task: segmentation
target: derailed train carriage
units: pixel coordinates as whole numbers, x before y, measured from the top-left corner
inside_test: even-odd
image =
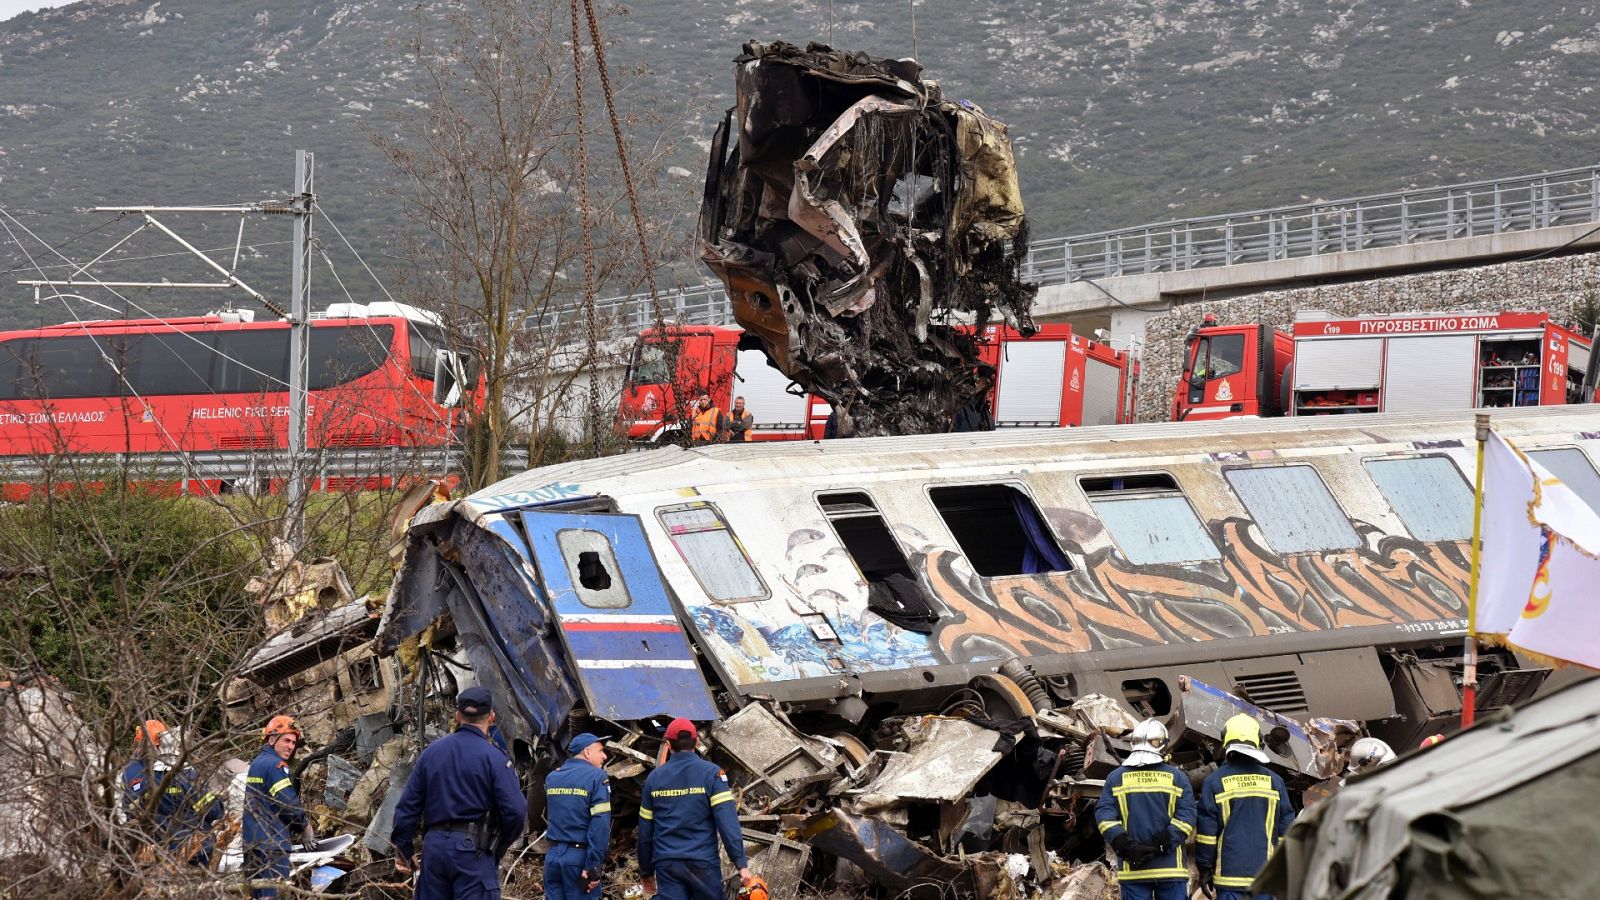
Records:
[[[443,615],[480,680],[508,699],[500,722],[525,759],[545,758],[575,730],[607,727],[612,735],[649,734],[668,716],[720,720],[751,705],[777,708],[801,735],[826,735],[859,759],[894,717],[953,709],[989,720],[1013,720],[1093,694],[1113,698],[1131,714],[1175,717],[1196,689],[1241,698],[1292,729],[1320,717],[1355,720],[1404,747],[1459,715],[1459,650],[1465,623],[1472,513],[1472,415],[1466,412],[981,433],[660,450],[531,470],[462,500],[427,508],[414,518],[379,640],[390,653]],[[1592,455],[1600,450],[1600,414],[1585,408],[1542,408],[1495,416],[1497,428],[1596,503],[1600,499]],[[1532,693],[1547,674],[1495,650],[1482,662],[1481,706],[1502,705]]]

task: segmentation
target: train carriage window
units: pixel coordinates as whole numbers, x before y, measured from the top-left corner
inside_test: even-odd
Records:
[[[1600,511],[1600,478],[1593,465],[1583,451],[1577,448],[1564,448],[1528,451],[1530,457],[1543,466],[1575,492],[1586,503],[1594,510]]]
[[[578,600],[585,606],[598,609],[623,609],[631,605],[631,600],[617,565],[609,539],[601,532],[584,529],[563,529],[557,533],[557,542],[568,567],[568,574]]]
[[[819,506],[868,585],[868,608],[904,629],[921,633],[931,633],[940,616],[911,570],[904,554],[871,497],[863,492],[843,492],[817,495]]]
[[[289,339],[288,330],[283,328],[223,331],[217,334],[218,359],[213,374],[212,387],[215,392],[257,394],[280,392],[287,390]]]
[[[768,595],[765,585],[753,568],[746,553],[717,509],[709,504],[694,504],[658,510],[658,517],[674,545],[700,585],[713,600],[731,602],[763,599]]]
[[[1360,546],[1362,541],[1314,468],[1308,464],[1270,467],[1228,469],[1224,474],[1272,549],[1280,554],[1348,549]]]
[[[322,390],[348,383],[376,371],[389,358],[394,329],[392,325],[338,325],[312,327],[309,354],[308,390]],[[427,377],[434,375],[431,368]]]
[[[1011,485],[992,484],[937,487],[929,488],[929,496],[973,569],[981,576],[990,577],[1070,571],[1072,567],[1046,522],[1029,496]]]
[[[1410,458],[1366,460],[1365,465],[1383,495],[1414,537],[1424,541],[1446,541],[1469,540],[1472,533],[1473,503],[1471,487],[1455,464],[1442,455]]]
[[[1219,559],[1221,554],[1173,478],[1165,473],[1131,473],[1125,474],[1080,478],[1080,485],[1109,533],[1126,558],[1133,564],[1168,564]]]

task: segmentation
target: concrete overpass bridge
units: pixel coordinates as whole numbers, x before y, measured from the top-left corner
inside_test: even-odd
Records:
[[[1222,298],[1269,289],[1473,265],[1545,253],[1600,249],[1600,165],[1486,181],[1195,218],[1033,242],[1024,275],[1042,286],[1034,310],[1039,321],[1069,321],[1084,333],[1107,327],[1119,338],[1143,333],[1143,320],[1175,303]],[[719,285],[705,284],[662,293],[667,318],[690,324],[731,323],[728,301]],[[648,295],[632,295],[601,300],[602,314],[616,317],[619,336],[646,328],[654,319]],[[575,309],[557,315],[577,316]]]

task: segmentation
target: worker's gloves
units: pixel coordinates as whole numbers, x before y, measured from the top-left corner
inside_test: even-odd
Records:
[[[1152,855],[1160,855],[1165,853],[1171,849],[1172,843],[1170,832],[1164,830],[1152,840],[1150,845],[1153,851]]]
[[[1120,858],[1133,866],[1140,866],[1160,853],[1154,845],[1132,840],[1125,831],[1112,840],[1112,846]]]
[[[1201,871],[1198,875],[1198,887],[1205,897],[1214,899],[1216,892],[1214,881],[1214,873],[1210,871]]]
[[[1114,851],[1121,857],[1126,858],[1134,842],[1132,840],[1126,831],[1124,831],[1111,840],[1111,845]]]
[[[302,847],[308,851],[315,850],[317,846],[318,840],[317,834],[314,825],[308,820],[301,834]]]

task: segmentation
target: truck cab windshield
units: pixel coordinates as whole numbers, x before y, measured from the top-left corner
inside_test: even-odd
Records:
[[[629,382],[634,385],[665,384],[670,382],[672,374],[669,362],[668,348],[660,342],[641,341],[636,347],[634,360],[631,369]]]
[[[1242,370],[1245,339],[1243,334],[1212,335],[1202,339],[1197,346],[1192,369],[1192,380],[1198,382],[1235,374]]]

